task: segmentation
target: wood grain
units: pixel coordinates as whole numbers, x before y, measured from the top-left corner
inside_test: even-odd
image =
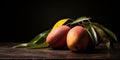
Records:
[[[99,46],[92,50],[84,52],[85,53],[78,53],[70,52],[72,51],[65,49],[67,50],[54,50],[50,48],[38,49],[22,48],[10,48],[13,46],[17,44],[20,44],[18,43],[0,43],[0,59],[120,59],[120,45],[119,43],[115,44],[115,48],[110,50],[107,50],[104,44],[100,44]]]

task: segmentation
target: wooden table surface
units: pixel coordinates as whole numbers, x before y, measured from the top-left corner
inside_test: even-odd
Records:
[[[115,48],[110,50],[107,50],[104,44],[101,44],[93,50],[88,52],[80,53],[76,53],[72,52],[69,50],[54,50],[49,48],[39,49],[22,48],[10,48],[13,46],[17,44],[20,44],[18,43],[0,43],[0,59],[120,59],[120,45],[119,43],[115,44]]]

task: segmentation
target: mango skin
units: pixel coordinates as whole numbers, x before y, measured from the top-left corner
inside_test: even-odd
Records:
[[[76,52],[77,51],[82,52],[86,50],[89,42],[89,35],[87,31],[81,26],[76,26],[71,29],[70,30],[67,35],[67,46],[71,51]]]
[[[62,48],[66,46],[67,46],[66,40],[67,34],[70,29],[71,28],[66,25],[62,25],[64,26],[57,27],[54,31],[53,29],[48,35],[46,39],[46,41],[49,45],[50,47],[55,48]]]

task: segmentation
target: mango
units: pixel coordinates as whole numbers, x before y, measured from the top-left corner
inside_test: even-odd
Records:
[[[49,33],[46,39],[46,41],[49,45],[51,48],[62,48],[66,46],[67,46],[66,40],[67,34],[70,29],[70,27],[66,25],[62,25],[64,26],[60,26],[53,30]]]
[[[71,29],[69,31],[67,35],[67,46],[70,50],[74,52],[77,51],[82,52],[86,50],[89,42],[89,38],[90,40],[88,32],[81,26],[76,26]]]

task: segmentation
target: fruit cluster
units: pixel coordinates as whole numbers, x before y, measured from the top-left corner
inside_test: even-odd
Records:
[[[41,48],[50,47],[56,49],[60,49],[67,48],[71,50],[72,51],[78,51],[82,52],[88,49],[88,48],[90,49],[94,48],[100,44],[101,42],[105,43],[107,48],[109,49],[113,47],[114,47],[114,43],[117,42],[117,38],[115,34],[110,30],[102,25],[98,23],[92,22],[91,23],[90,18],[86,17],[81,17],[75,20],[68,18],[59,20],[53,27],[54,28],[45,31],[41,33],[36,36],[30,41],[28,43],[24,43],[13,46],[13,48],[22,47],[37,48]]]
[[[56,27],[55,25],[54,29],[52,29],[46,38],[46,43],[48,43],[50,47],[56,49],[60,48],[64,48],[66,47],[70,49],[72,51],[78,51],[82,52],[84,51],[89,47],[89,48],[93,48],[98,45],[102,42],[105,42],[108,49],[109,48],[111,47],[109,46],[113,46],[113,42],[111,42],[112,40],[110,39],[114,39],[117,40],[116,37],[113,32],[101,25],[97,23],[90,22],[89,18],[85,17],[81,17],[83,18],[79,18],[78,20],[67,23],[68,24],[58,25],[57,23],[55,24],[59,26]],[[89,46],[90,45],[91,43],[91,46]],[[58,22],[60,22],[59,20]]]
[[[51,46],[49,47],[56,48],[63,48],[67,46],[70,50],[74,51],[83,50],[81,51],[85,50],[88,44],[89,39],[89,35],[85,29],[81,26],[76,26],[72,28],[68,27],[70,26],[64,25],[59,27],[58,27],[54,30],[49,33],[46,39],[46,42]]]

